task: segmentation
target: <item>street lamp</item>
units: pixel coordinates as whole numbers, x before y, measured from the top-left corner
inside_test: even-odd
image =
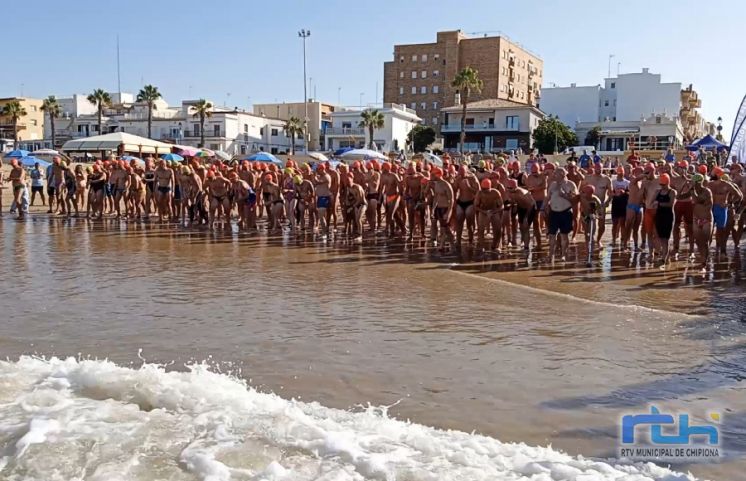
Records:
[[[719,116],[717,119],[718,124],[716,128],[717,132],[718,132],[716,138],[719,142],[723,140],[722,134],[721,133],[723,128],[722,125],[722,117]]]
[[[298,36],[303,39],[303,64],[304,86],[304,153],[308,153],[308,145],[309,141],[308,136],[308,106],[307,89],[306,66],[306,40],[311,34],[310,30],[303,29],[298,32]]]

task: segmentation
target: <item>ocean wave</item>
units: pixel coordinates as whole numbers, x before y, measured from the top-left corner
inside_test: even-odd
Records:
[[[287,400],[273,394],[256,391],[240,379],[211,371],[206,364],[189,365],[185,371],[167,371],[163,366],[145,363],[140,368],[122,367],[108,361],[26,357],[0,363],[0,478],[4,480],[196,480],[214,481],[237,480],[419,480],[646,481],[693,481],[692,475],[679,474],[650,463],[625,464],[570,456],[549,447],[534,447],[519,443],[504,443],[489,437],[457,431],[442,430],[390,418],[385,407],[369,407],[355,412],[328,408],[315,403]]]

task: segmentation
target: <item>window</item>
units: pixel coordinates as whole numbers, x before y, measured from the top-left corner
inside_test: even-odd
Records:
[[[611,82],[610,88],[613,89],[615,88],[615,82]]]
[[[615,122],[616,122],[617,118],[615,116],[611,119]]]
[[[271,136],[278,136],[278,129],[276,128],[272,128],[271,131]]]
[[[468,126],[473,126],[474,124],[474,118],[466,118],[465,121],[465,125]]]
[[[432,103],[432,106],[433,110],[438,110],[438,102],[436,101]]]
[[[31,125],[33,126],[37,126],[38,124],[37,120],[35,119],[31,119]]]
[[[416,86],[412,86],[414,87],[411,87],[411,92],[412,94],[416,94],[417,93],[417,89]]]
[[[607,100],[604,101],[604,106],[607,107],[609,106],[609,101]]]
[[[404,61],[404,56],[400,56],[400,63],[403,63]]]
[[[241,155],[243,155],[247,153],[247,149],[246,145],[241,145],[240,148]]]
[[[433,58],[436,62],[439,58],[439,54],[434,54]]]
[[[193,125],[193,130],[194,136],[200,136],[200,124],[196,123],[194,124]]]
[[[421,102],[420,107],[422,110],[426,110],[427,108],[427,103],[425,102]]]
[[[411,73],[411,77],[412,79],[416,79],[417,77],[417,73],[416,71],[412,71]]]
[[[404,77],[404,71],[400,71],[400,73],[399,77],[403,79]]]
[[[439,70],[434,70],[432,74],[433,77],[435,78],[439,77]]]
[[[244,142],[248,142],[249,137],[248,134],[249,133],[244,133],[243,136]]]
[[[517,116],[506,116],[506,129],[511,130],[518,130],[519,126],[519,117]]]
[[[261,127],[260,130],[260,136],[264,136],[264,127]]]
[[[399,87],[399,95],[403,95],[404,93],[404,87]]]
[[[439,93],[439,87],[440,86],[436,85],[432,87],[432,93],[437,94]]]
[[[218,144],[210,144],[210,149],[213,150],[220,150],[220,145]]]
[[[428,58],[428,55],[427,54],[423,54],[422,56],[421,54],[421,62],[427,62]]]
[[[413,55],[412,56],[412,62],[417,62],[417,55],[415,54]]]
[[[439,120],[437,116],[436,117],[432,117],[432,125],[438,125],[438,120]]]
[[[426,70],[422,70],[421,73],[421,78],[423,79],[427,78],[427,72]]]
[[[244,133],[247,133],[248,131],[248,124],[244,124],[243,129],[244,127]]]
[[[613,101],[613,104],[616,108],[617,102],[617,101],[615,98]]]
[[[427,92],[427,88],[426,86],[422,86],[420,90],[421,94],[426,94]]]
[[[220,125],[214,125],[214,136],[216,137],[220,137]]]
[[[412,102],[410,105],[410,107],[412,110],[416,110],[416,102]]]

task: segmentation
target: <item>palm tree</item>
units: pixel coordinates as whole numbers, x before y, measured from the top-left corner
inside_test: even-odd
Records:
[[[363,128],[367,127],[368,129],[370,141],[369,147],[373,149],[374,143],[373,138],[375,129],[383,128],[385,120],[384,115],[377,110],[369,109],[361,113],[362,120],[359,123],[359,127]]]
[[[48,98],[44,99],[41,109],[42,111],[46,112],[49,117],[52,141],[52,148],[56,148],[56,138],[55,119],[61,115],[61,108],[55,96],[51,95]]]
[[[158,90],[158,88],[152,85],[145,85],[140,91],[137,96],[137,102],[146,102],[148,107],[147,132],[148,139],[151,137],[152,123],[152,111],[156,109],[155,102],[163,96]]]
[[[285,124],[284,128],[287,133],[291,139],[291,155],[295,155],[295,140],[298,135],[303,133],[303,126],[301,121],[298,117],[291,116],[289,120]]]
[[[212,115],[212,111],[213,105],[209,102],[204,99],[200,99],[190,108],[194,111],[193,118],[199,118],[200,124],[200,143],[199,147],[204,147],[205,139],[205,131],[204,126],[206,118],[210,118]]]
[[[18,100],[11,100],[4,106],[0,112],[1,116],[10,117],[12,123],[14,127],[14,149],[18,149],[18,126],[20,118],[27,115],[27,113]]]
[[[112,100],[109,94],[102,89],[95,89],[92,94],[88,95],[87,100],[92,104],[97,107],[98,125],[98,131],[99,135],[103,134],[102,129],[102,121],[103,109],[111,105]]]
[[[469,66],[467,66],[458,73],[450,85],[460,93],[460,99],[463,107],[461,121],[460,146],[460,151],[463,156],[464,148],[466,132],[465,126],[468,98],[472,92],[480,93],[483,87],[483,81],[479,78],[478,71]]]

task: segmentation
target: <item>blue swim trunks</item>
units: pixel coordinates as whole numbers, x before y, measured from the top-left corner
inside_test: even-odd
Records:
[[[637,214],[639,214],[642,212],[642,208],[640,205],[636,204],[628,203],[627,205],[627,209],[632,210]]]
[[[728,212],[726,207],[718,205],[713,205],[712,209],[714,222],[717,228],[721,229],[725,228],[728,220]]]
[[[321,196],[317,198],[317,208],[328,208],[330,204],[330,197],[328,196]]]

